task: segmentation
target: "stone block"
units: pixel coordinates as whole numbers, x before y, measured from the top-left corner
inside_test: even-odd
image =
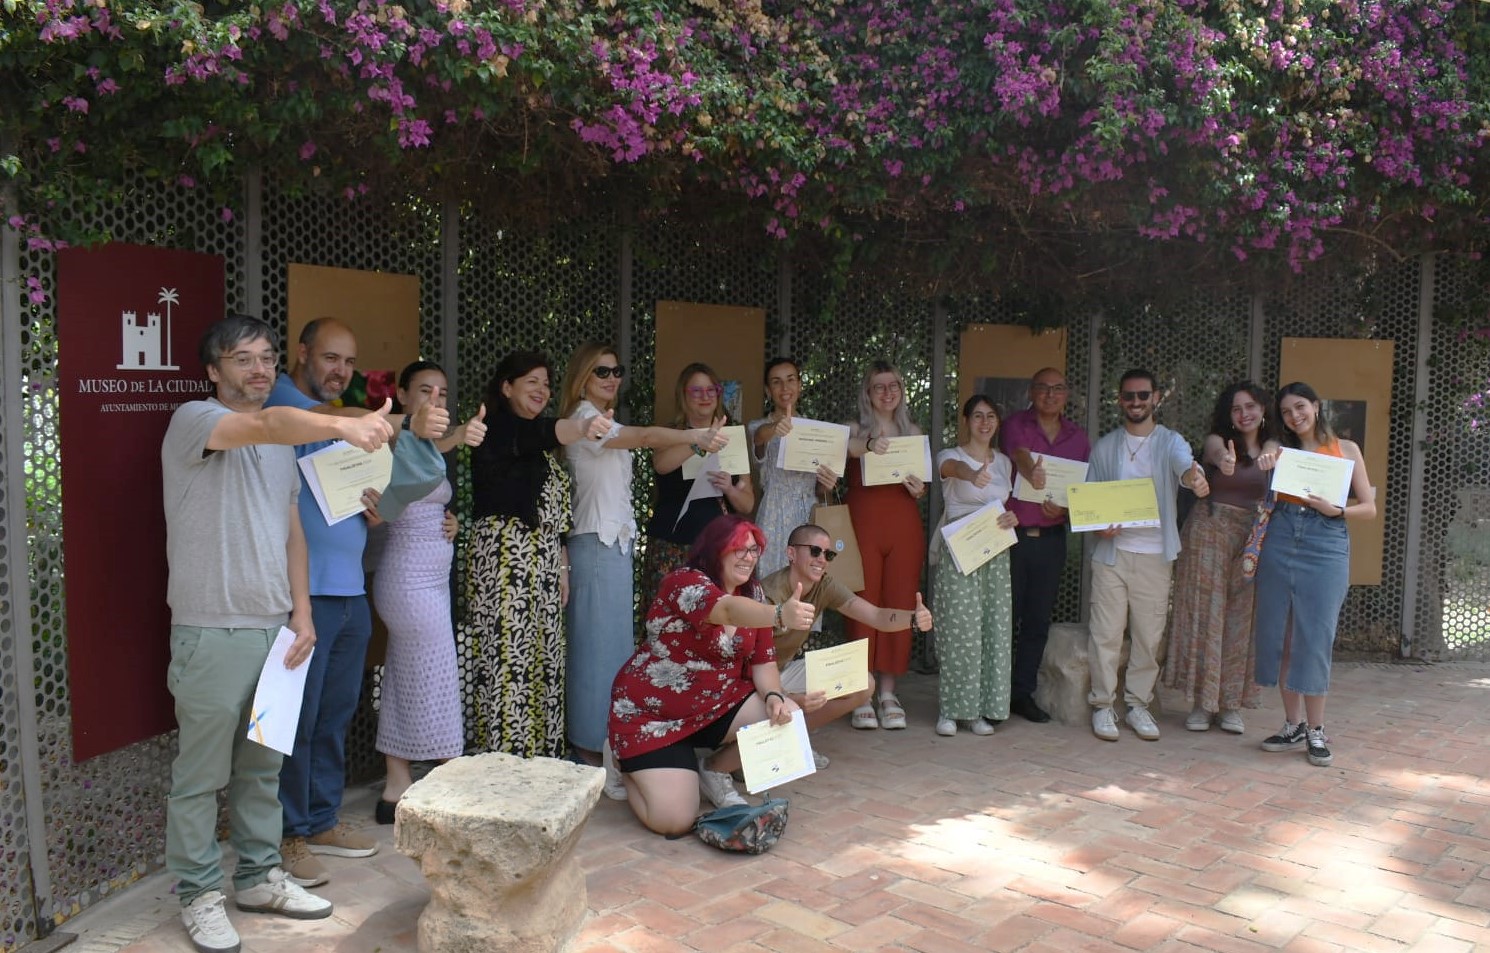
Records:
[[[1052,623],[1037,680],[1036,703],[1063,725],[1089,727],[1091,722],[1091,707],[1088,701],[1091,685],[1089,662],[1089,627],[1082,623]],[[1116,710],[1120,719],[1125,711],[1122,702],[1124,682],[1123,676],[1128,660],[1130,644],[1126,637],[1120,655]]]
[[[418,922],[418,949],[424,953],[552,953],[566,948],[579,928],[588,908],[584,874],[573,851],[601,793],[605,774],[600,769],[547,758],[525,759],[505,754],[491,753],[458,758],[439,766],[409,788],[397,804],[395,842],[398,850],[418,861],[432,896]]]

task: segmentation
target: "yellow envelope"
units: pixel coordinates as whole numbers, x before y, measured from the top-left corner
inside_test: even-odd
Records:
[[[1072,532],[1082,532],[1107,529],[1112,526],[1123,527],[1155,527],[1160,525],[1159,509],[1154,484],[1151,478],[1074,484],[1067,488]]]
[[[869,687],[868,639],[854,639],[836,646],[807,652],[804,656],[806,667],[806,687],[808,692],[823,691],[829,700],[862,691]]]
[[[901,483],[908,475],[914,475],[925,482],[931,481],[931,458],[929,440],[924,434],[900,437],[888,438],[889,447],[884,454],[872,452],[866,453],[861,459],[863,470],[863,482],[865,486],[896,484]]]
[[[816,769],[803,713],[799,710],[792,713],[792,720],[788,725],[774,726],[767,720],[742,727],[737,733],[736,740],[741,757],[747,790],[753,794],[814,773]]]
[[[995,500],[966,516],[943,526],[941,530],[945,542],[958,570],[965,575],[969,575],[1017,542],[1015,530],[999,527],[997,520],[1004,511],[1003,504]]]

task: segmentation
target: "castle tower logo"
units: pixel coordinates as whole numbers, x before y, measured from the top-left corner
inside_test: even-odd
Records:
[[[121,355],[117,370],[180,370],[179,366],[173,363],[171,349],[171,323],[173,306],[180,301],[176,289],[162,287],[156,303],[165,304],[165,326],[162,332],[161,315],[156,312],[147,313],[145,324],[138,324],[138,312],[131,310],[121,311]],[[165,350],[164,361],[161,354],[163,341]]]

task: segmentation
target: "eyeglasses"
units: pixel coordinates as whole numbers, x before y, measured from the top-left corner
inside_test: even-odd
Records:
[[[900,382],[897,381],[893,382],[873,384],[870,388],[871,394],[880,395],[891,393],[897,393],[902,390],[902,386]]]
[[[714,396],[719,396],[723,389],[718,385],[710,385],[708,386],[691,386],[686,388],[685,391],[688,396],[698,399]]]
[[[753,544],[736,551],[737,558],[752,559],[758,559],[762,551],[759,546]]]
[[[240,370],[248,370],[258,366],[273,368],[277,366],[279,358],[277,353],[272,352],[265,354],[237,353],[220,357],[220,363],[227,363]]]
[[[1046,394],[1059,395],[1069,393],[1069,388],[1067,384],[1053,384],[1035,383],[1031,385],[1031,392],[1036,395],[1042,395]]]
[[[816,545],[808,544],[790,544],[795,548],[806,549],[812,558],[825,558],[829,563],[836,559],[838,554],[836,551]]]
[[[1143,401],[1148,401],[1154,392],[1151,390],[1142,390],[1140,391],[1122,391],[1120,395],[1122,400],[1126,402]]]
[[[625,368],[621,365],[609,366],[599,365],[594,368],[593,372],[597,378],[604,380],[614,376],[618,380],[623,378],[625,373]]]

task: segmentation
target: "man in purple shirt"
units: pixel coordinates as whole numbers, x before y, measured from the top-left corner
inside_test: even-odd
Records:
[[[1051,717],[1034,702],[1036,681],[1067,556],[1066,509],[1049,501],[1037,504],[1011,498],[1009,508],[1017,515],[1019,543],[1011,549],[1011,585],[1013,598],[1014,652],[1010,711],[1036,723],[1048,722]],[[1090,455],[1090,442],[1085,431],[1063,416],[1070,388],[1060,370],[1047,367],[1034,374],[1029,389],[1030,407],[1006,417],[1000,430],[1001,449],[1011,460],[1021,477],[1039,489],[1044,485],[1043,457],[1050,456],[1085,462]]]

